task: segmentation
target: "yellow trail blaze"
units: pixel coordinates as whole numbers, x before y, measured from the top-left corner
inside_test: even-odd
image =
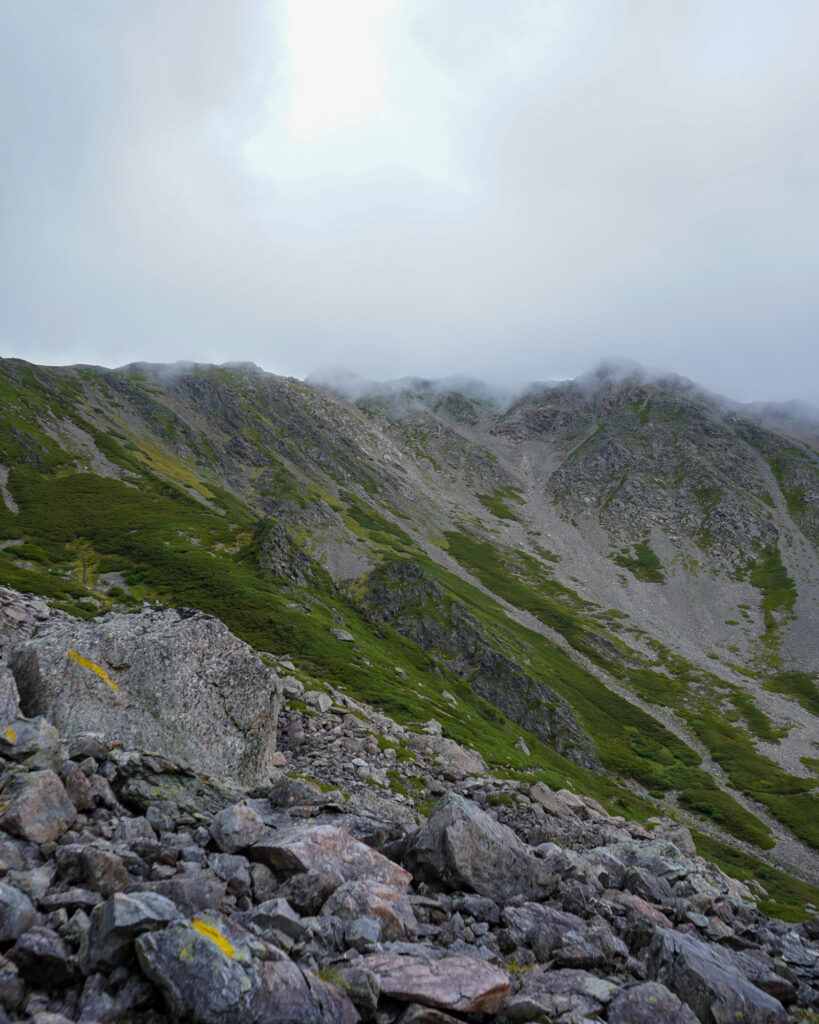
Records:
[[[89,669],[93,672],[107,684],[112,691],[117,691],[118,687],[116,683],[102,667],[81,655],[76,650],[69,650],[66,655],[82,667]]]
[[[200,918],[194,918],[192,925],[193,929],[212,941],[227,957],[234,958],[234,949],[230,942],[224,938],[216,928],[208,924]]]

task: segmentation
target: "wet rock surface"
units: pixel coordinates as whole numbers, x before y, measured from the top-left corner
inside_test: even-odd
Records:
[[[16,717],[3,727],[15,733],[0,750],[0,1021],[161,1024],[166,1021],[229,1022],[443,1024],[461,1021],[606,1021],[610,1024],[783,1023],[819,1010],[819,926],[786,924],[761,915],[746,888],[697,856],[688,832],[672,822],[661,823],[654,832],[608,814],[594,801],[543,784],[466,773],[459,752],[448,758],[433,720],[413,732],[315,680],[298,690],[291,675],[288,689],[301,696],[278,716],[280,764],[250,788],[162,755],[124,747],[107,735],[55,731],[52,723]],[[390,786],[423,776],[424,789]],[[398,748],[414,752],[406,762],[395,757]]]

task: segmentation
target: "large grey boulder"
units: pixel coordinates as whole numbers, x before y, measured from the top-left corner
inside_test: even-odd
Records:
[[[648,964],[648,977],[663,984],[689,1006],[703,1024],[728,1024],[739,1020],[746,1024],[783,1024],[788,1017],[780,1001],[756,986],[714,946],[706,944],[689,935],[660,928],[652,939]]]
[[[548,865],[534,856],[511,829],[497,821],[471,801],[455,793],[449,793],[440,799],[433,808],[427,822],[412,838],[408,859],[418,873],[458,888],[467,888],[498,902],[520,895],[533,900],[543,899],[555,889],[557,877]]]
[[[239,804],[235,804],[219,812],[210,824],[210,833],[215,843],[222,852],[232,854],[244,848],[251,846],[262,838],[267,830],[263,820],[253,808]]]
[[[46,716],[64,735],[92,730],[130,747],[154,751],[212,775],[231,775],[250,785],[265,779],[271,774],[281,690],[277,676],[248,645],[231,634],[222,621],[199,612],[181,609],[144,611],[135,615],[112,615],[94,622],[74,621],[48,626],[10,651],[7,659],[15,678],[24,714]]]

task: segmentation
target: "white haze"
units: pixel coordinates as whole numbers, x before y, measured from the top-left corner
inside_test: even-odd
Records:
[[[492,403],[498,412],[507,410],[520,399],[570,387],[591,400],[601,389],[631,383],[671,390],[716,407],[722,412],[760,421],[769,427],[808,441],[815,447],[819,444],[819,406],[795,399],[782,402],[742,402],[707,388],[698,382],[670,371],[642,365],[632,360],[608,360],[601,362],[572,379],[540,381],[492,382],[459,375],[435,379],[408,377],[391,380],[372,380],[340,367],[326,369],[306,377],[306,383],[334,394],[351,403],[370,398],[386,398],[390,401],[389,414],[393,416],[428,404],[429,400],[455,392],[475,400]]]
[[[819,288],[819,83],[815,53],[819,8],[812,0],[511,0],[345,0],[212,0],[205,7],[194,0],[9,0],[0,6],[0,118],[5,146],[0,168],[0,353],[49,364],[250,360],[273,372],[300,376],[337,364],[367,378],[470,376],[514,389],[517,381],[570,378],[613,355],[665,367],[739,400],[819,400]]]

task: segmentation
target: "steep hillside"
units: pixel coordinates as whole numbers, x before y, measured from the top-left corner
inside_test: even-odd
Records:
[[[445,735],[479,751],[491,765],[595,797],[612,810],[643,819],[661,809],[698,828],[721,858],[762,855],[817,881],[819,733],[817,601],[819,498],[819,455],[812,445],[711,398],[685,382],[599,376],[563,385],[534,387],[511,403],[498,401],[484,389],[417,382],[364,388],[354,403],[320,386],[272,376],[248,365],[53,369],[2,360],[0,377],[0,583],[45,596],[56,608],[86,617],[156,601],[210,611],[258,650],[281,655],[407,724],[437,719]]]

